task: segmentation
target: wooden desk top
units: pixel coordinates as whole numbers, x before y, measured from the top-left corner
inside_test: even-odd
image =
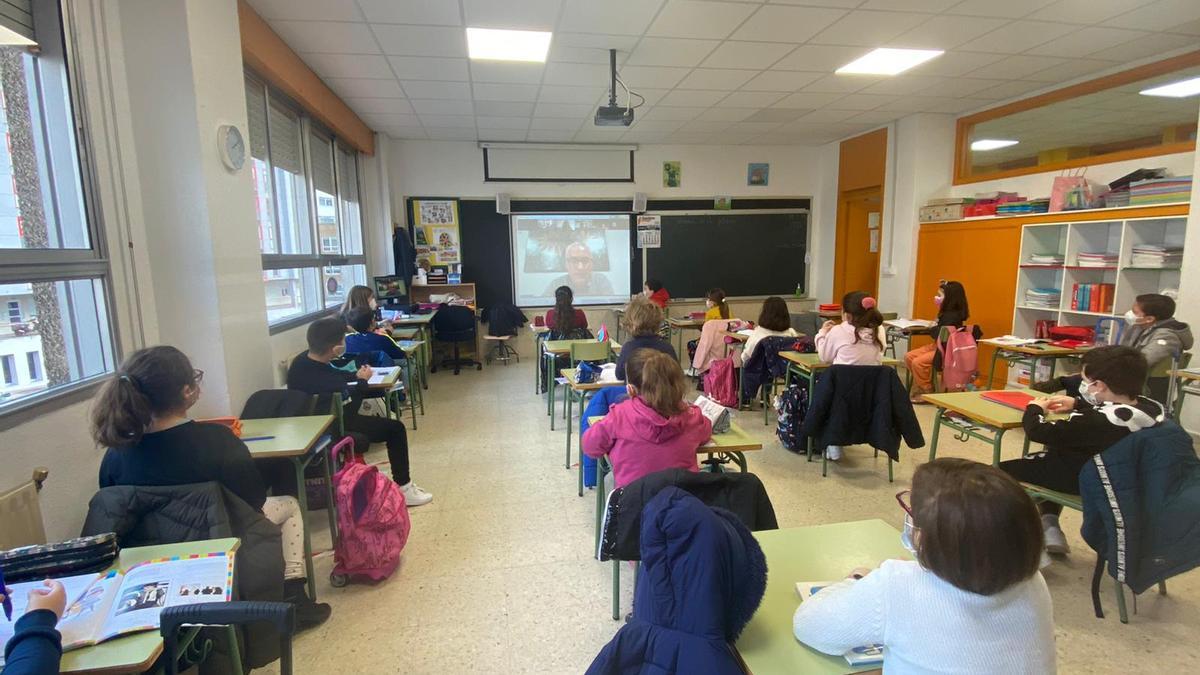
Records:
[[[63,653],[60,665],[60,673],[122,673],[147,671],[163,651],[163,642],[159,632],[149,631],[110,640],[99,644]],[[236,537],[203,541],[168,545],[127,548],[120,551],[118,558],[112,569],[125,569],[141,562],[158,558],[224,552],[229,555],[234,555],[240,544]]]
[[[792,618],[800,602],[795,590],[795,583],[801,581],[838,581],[856,567],[873,567],[890,558],[912,559],[900,542],[900,532],[886,522],[878,519],[803,527],[754,532],[764,552],[770,571],[762,602],[734,646],[749,673],[764,675],[775,673],[833,674],[871,670],[875,667],[851,668],[841,656],[825,655],[797,641],[792,633]]]
[[[398,328],[394,327],[391,332],[391,336],[393,339],[400,340],[412,339],[420,333],[419,328]]]
[[[751,436],[734,421],[728,432],[713,435],[708,442],[697,449],[697,454],[712,454],[720,452],[745,452],[762,450],[762,444]],[[604,415],[589,417],[589,424],[594,424],[604,419]]]
[[[792,351],[779,352],[779,357],[798,366],[802,369],[811,372],[827,369],[834,364],[822,362],[817,353],[804,353]],[[881,358],[881,365],[891,367],[897,367],[900,363],[899,359],[890,358]]]
[[[415,314],[405,318],[398,318],[391,321],[394,326],[399,325],[416,325],[429,324],[432,320],[439,310],[434,310],[427,314]]]
[[[580,344],[595,343],[596,339],[578,339],[576,340],[548,340],[543,343],[544,352],[551,354],[569,354],[571,345],[574,344]],[[619,353],[622,345],[610,339],[610,345],[613,351]]]
[[[978,344],[989,345],[1002,351],[1029,355],[1033,356],[1060,357],[1073,356],[1085,353],[1091,348],[1073,348],[1059,347],[1044,343],[1038,343],[1026,345],[1010,345],[1002,343],[997,343],[995,339],[981,339]]]
[[[574,391],[578,392],[591,391],[595,391],[612,386],[626,386],[624,381],[580,383],[574,381],[576,369],[561,369],[561,374],[567,381],[567,385]]]
[[[1003,429],[1021,428],[1024,411],[982,398],[983,391],[968,391],[966,392],[938,393],[924,394],[923,399],[937,407],[957,413],[973,421],[977,421],[992,427]],[[1028,389],[1020,390],[1036,398],[1047,395]],[[1010,392],[1019,390],[993,390]]]
[[[730,338],[738,342],[743,343],[747,341],[749,336],[741,333],[729,331],[719,331],[720,335]]]
[[[1200,381],[1200,371],[1188,369],[1184,370],[1176,370],[1171,372],[1171,374],[1181,380],[1188,381]]]
[[[419,350],[421,346],[425,344],[425,340],[397,340],[396,342],[397,346],[407,354],[411,354]]]
[[[252,458],[266,458],[302,456],[306,454],[334,421],[334,415],[315,415],[307,416],[242,420],[242,438],[251,438],[265,436],[273,436],[274,438],[247,442]]]
[[[668,318],[667,320],[669,325],[673,328],[679,329],[686,328],[699,328],[703,326],[706,320],[702,318],[696,319],[689,317],[678,317],[676,318]]]
[[[401,377],[403,368],[399,366],[394,366],[392,371],[385,377],[382,382],[373,384],[368,384],[368,388],[372,390],[388,390],[392,388]],[[405,350],[408,354],[412,353],[411,350]]]

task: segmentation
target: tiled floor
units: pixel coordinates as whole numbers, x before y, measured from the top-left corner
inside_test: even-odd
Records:
[[[334,616],[323,627],[301,635],[295,643],[297,670],[302,673],[579,673],[619,627],[610,617],[611,567],[593,560],[594,494],[576,497],[576,473],[563,468],[565,434],[560,425],[550,433],[544,399],[533,394],[531,363],[433,375],[420,430],[410,433],[414,478],[437,496],[431,504],[411,510],[412,530],[399,571],[384,583],[334,589],[327,584],[332,561],[324,556],[318,563],[319,599],[332,603]],[[1078,536],[1079,514],[1068,512],[1063,518],[1074,551],[1068,560],[1056,562],[1044,572],[1054,598],[1060,673],[1197,672],[1196,638],[1200,620],[1200,572],[1182,576],[1168,583],[1170,595],[1145,594],[1130,625],[1119,624],[1110,584],[1103,586],[1108,619],[1094,618],[1088,589],[1094,556]],[[923,450],[904,455],[893,484],[887,484],[885,459],[875,460],[867,447],[855,447],[823,480],[819,465],[782,449],[757,411],[740,413],[740,425],[762,438],[765,450],[749,456],[750,468],[765,482],[782,527],[871,518],[901,522],[894,494],[908,485],[913,466],[927,455]],[[991,450],[979,442],[957,443],[944,434],[940,455],[959,455],[987,461]],[[312,519],[317,546],[329,545],[322,515]],[[1008,434],[1005,457],[1020,455],[1020,432]],[[623,575],[623,612],[630,608],[632,574]],[[927,431],[933,412],[923,405],[918,412]],[[384,452],[376,448],[370,458],[382,461]]]

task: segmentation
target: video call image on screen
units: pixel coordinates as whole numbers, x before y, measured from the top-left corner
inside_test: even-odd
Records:
[[[514,279],[517,304],[524,306],[545,306],[554,304],[554,290],[560,286],[569,286],[573,290],[576,304],[610,304],[625,302],[630,297],[630,263],[629,216],[621,214],[586,215],[513,215],[511,219],[514,242]]]

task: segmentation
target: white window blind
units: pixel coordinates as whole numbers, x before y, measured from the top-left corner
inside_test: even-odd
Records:
[[[329,195],[336,194],[332,153],[332,145],[328,139],[316,133],[310,133],[310,148],[313,180],[315,189]]]
[[[291,111],[274,104],[269,108],[270,130],[269,136],[271,160],[273,166],[293,174],[302,174],[302,156],[299,120]]]
[[[32,11],[32,0],[0,0],[0,24],[9,29],[31,40],[35,39]]]
[[[252,156],[263,161],[268,159],[267,109],[265,95],[265,88],[257,82],[247,79],[245,87],[246,93],[249,133],[249,144]]]

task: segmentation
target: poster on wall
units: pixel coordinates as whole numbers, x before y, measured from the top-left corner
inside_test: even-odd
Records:
[[[435,265],[457,264],[462,262],[462,255],[458,216],[458,200],[413,200],[414,244],[418,268],[428,271]]]
[[[769,173],[770,167],[769,163],[748,163],[747,186],[768,186],[769,182]]]
[[[663,161],[663,187],[668,188],[678,188],[681,184],[681,161]]]
[[[637,230],[637,244],[639,248],[661,248],[661,217],[657,215],[639,215],[636,222]]]

